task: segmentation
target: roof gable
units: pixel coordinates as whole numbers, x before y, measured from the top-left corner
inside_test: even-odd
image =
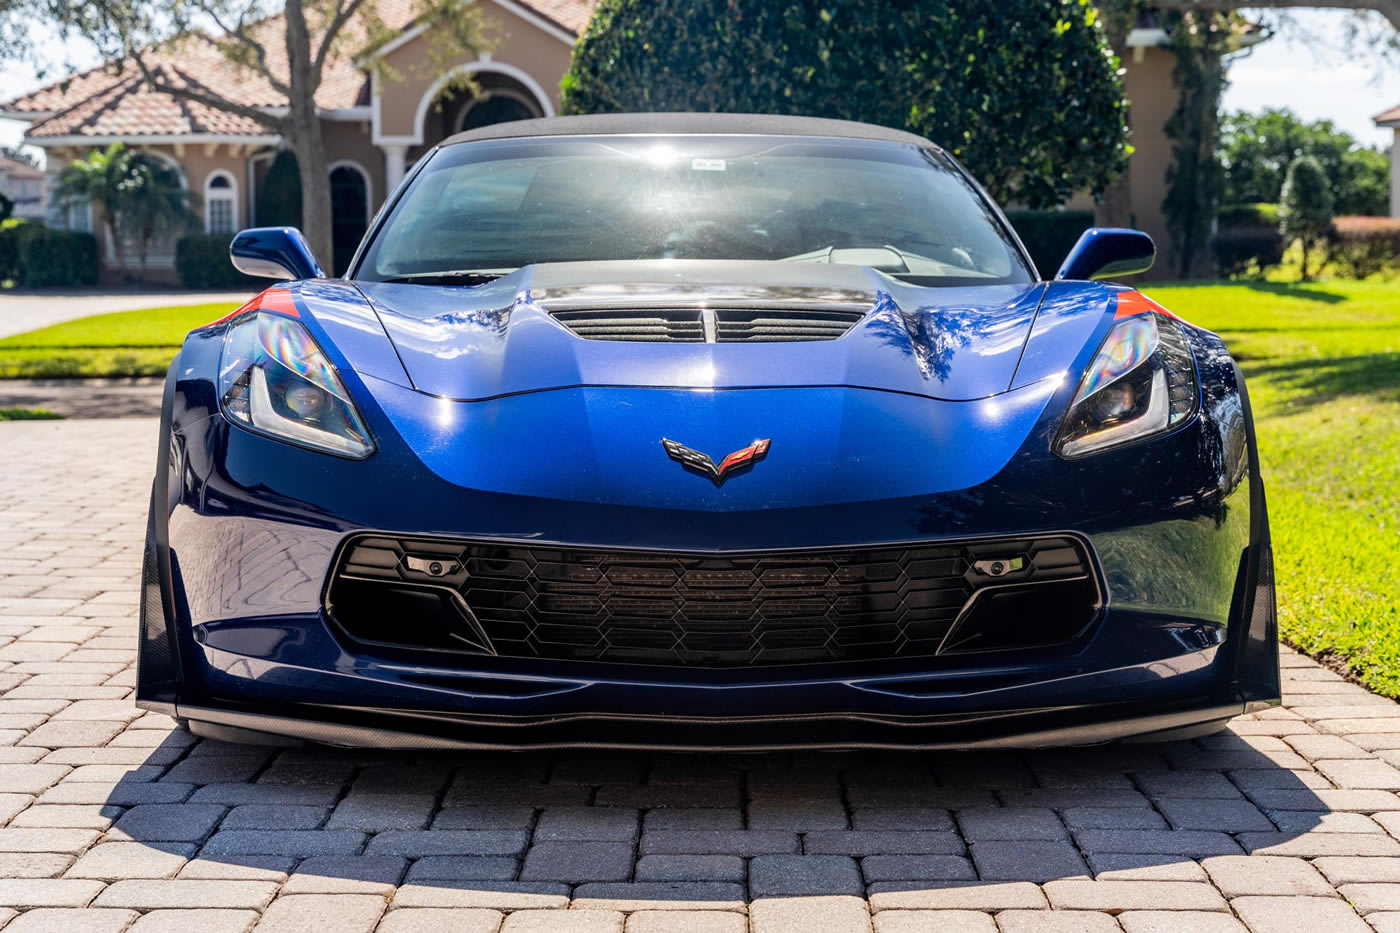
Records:
[[[0,113],[37,120],[26,135],[36,140],[77,137],[267,134],[267,128],[254,120],[147,90],[134,61],[108,62],[0,104]],[[197,34],[181,37],[145,57],[148,64],[171,84],[201,87],[242,105],[270,108],[285,106],[286,101],[261,74],[232,62],[221,53],[213,37]],[[368,91],[368,79],[347,51],[355,43],[346,41],[327,63],[316,97],[318,107],[331,111],[364,104]],[[586,26],[597,0],[496,0],[504,7],[525,10],[575,35]],[[269,70],[280,77],[288,73],[285,45],[281,38],[282,14],[255,23],[249,30],[266,48]],[[414,25],[414,0],[375,0],[380,17],[392,28],[408,33]]]

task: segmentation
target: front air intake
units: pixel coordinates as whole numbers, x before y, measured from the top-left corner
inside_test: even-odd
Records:
[[[352,538],[341,554],[328,592],[327,613],[346,639],[367,649],[707,668],[796,665],[826,662],[875,660],[1063,645],[1075,641],[1094,621],[1102,604],[1088,549],[1078,538],[1059,535],[837,550],[712,554],[609,550],[369,535]]]

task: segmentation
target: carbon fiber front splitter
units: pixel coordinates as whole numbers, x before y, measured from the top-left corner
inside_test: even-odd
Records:
[[[1149,712],[1143,707],[1071,707],[1037,710],[998,711],[951,717],[901,717],[837,714],[720,718],[578,714],[564,716],[471,718],[436,713],[308,706],[301,717],[277,715],[253,709],[137,703],[187,721],[195,733],[222,740],[258,744],[316,743],[334,746],[440,750],[642,749],[683,752],[768,752],[818,749],[925,750],[1032,748],[1099,744],[1120,740],[1166,741],[1217,731],[1227,720],[1261,704],[1201,700],[1178,708]]]

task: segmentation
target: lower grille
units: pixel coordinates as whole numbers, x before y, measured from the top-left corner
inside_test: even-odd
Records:
[[[350,641],[379,648],[618,663],[723,668],[925,656],[954,651],[1005,650],[1073,641],[1092,622],[1101,603],[1086,551],[1078,540],[1063,536],[908,547],[716,556],[509,546],[429,539],[363,536],[345,547],[328,592],[328,614]]]

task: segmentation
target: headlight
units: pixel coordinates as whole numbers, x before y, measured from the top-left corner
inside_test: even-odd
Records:
[[[373,440],[336,373],[303,325],[286,317],[256,311],[232,322],[226,334],[220,366],[219,389],[224,413],[233,420],[253,430],[300,445],[356,459],[367,457],[374,451]]]
[[[1190,417],[1196,409],[1198,393],[1194,362],[1179,322],[1159,313],[1145,313],[1126,318],[1115,324],[1083,378],[1055,443],[1056,452],[1067,458],[1082,456],[1165,432]]]

